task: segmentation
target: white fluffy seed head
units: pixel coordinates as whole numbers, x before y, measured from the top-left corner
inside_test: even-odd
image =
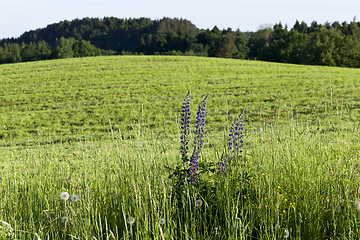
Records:
[[[198,200],[197,199],[195,203],[196,207],[201,207],[203,205],[203,201],[199,199]]]
[[[161,225],[164,225],[165,221],[165,219],[161,218],[159,221],[160,226]]]
[[[62,217],[61,220],[63,223],[67,223],[68,221],[68,217]]]
[[[79,200],[79,196],[75,194],[71,196],[71,201],[76,202],[80,201]]]
[[[129,217],[127,220],[128,223],[130,224],[134,224],[135,222],[135,218],[133,217]]]
[[[63,200],[68,200],[69,198],[69,193],[65,192],[63,192],[60,194],[60,198]]]
[[[284,229],[283,236],[284,238],[288,238],[289,236],[290,235],[288,230],[286,229]]]

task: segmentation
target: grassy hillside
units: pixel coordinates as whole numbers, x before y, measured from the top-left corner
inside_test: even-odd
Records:
[[[197,105],[208,94],[208,104],[207,131],[217,131],[223,129],[229,114],[234,114],[245,108],[247,121],[255,122],[275,122],[281,124],[290,119],[302,122],[317,123],[322,131],[338,128],[336,124],[346,120],[348,129],[358,127],[360,86],[358,78],[360,70],[339,68],[277,64],[273,63],[227,59],[183,57],[145,56],[117,56],[46,61],[4,65],[0,66],[0,146],[41,142],[75,140],[82,136],[98,139],[107,138],[110,128],[127,132],[135,122],[142,122],[144,127],[148,127],[156,132],[177,131],[175,127],[181,107],[181,103],[188,90],[191,90],[192,103]],[[193,104],[192,113],[196,113],[197,107]]]
[[[124,57],[120,56],[62,60],[0,66],[1,141],[0,156],[0,208],[0,239],[7,239],[200,239],[356,239],[360,238],[359,145],[359,86],[357,77],[360,70],[289,65],[224,59],[172,57]],[[208,95],[204,140],[198,163],[196,184],[188,183],[190,161],[182,161],[180,156],[179,112],[187,90],[191,90],[191,130],[194,130],[197,105]],[[245,109],[243,138],[232,142],[243,146],[241,153],[229,150],[229,126],[241,109]],[[194,145],[194,131],[187,136],[190,140],[190,154]],[[62,199],[64,191],[73,196],[69,199]]]

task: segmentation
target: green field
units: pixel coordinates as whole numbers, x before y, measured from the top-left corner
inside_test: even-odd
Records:
[[[360,115],[359,109],[360,83],[358,76],[360,70],[354,69],[291,65],[227,59],[184,57],[135,57],[117,56],[60,60],[4,65],[0,66],[0,127],[0,142],[2,146],[37,144],[40,138],[41,142],[75,140],[80,137],[107,138],[111,123],[113,130],[128,131],[132,129],[131,124],[142,121],[144,127],[148,127],[158,133],[165,132],[166,128],[174,129],[179,113],[181,102],[187,91],[191,90],[192,100],[199,103],[205,95],[209,94],[208,130],[223,130],[229,115],[234,114],[245,107],[247,122],[272,122],[283,123],[292,118],[298,121],[315,123],[321,121],[328,128],[328,116],[339,116],[336,121],[343,120],[355,125]],[[197,110],[193,107],[194,115]]]
[[[360,197],[359,141],[360,93],[359,69],[353,69],[292,65],[229,59],[153,56],[114,56],[110,57],[82,58],[4,65],[0,65],[0,195],[0,239],[283,239],[284,230],[289,231],[290,239],[360,239],[360,214],[355,205]],[[182,102],[189,89],[191,93],[191,131],[195,126],[195,118],[198,105],[208,95],[204,142],[199,162],[198,183],[190,186],[181,174],[189,167],[180,160],[180,114]],[[233,120],[244,109],[244,152],[224,177],[217,174],[221,155],[227,148],[227,135]],[[60,200],[60,192],[79,195],[80,202]],[[69,217],[66,224],[61,221],[62,217]],[[196,206],[197,199],[202,201],[202,206]],[[132,216],[136,222],[129,221]]]

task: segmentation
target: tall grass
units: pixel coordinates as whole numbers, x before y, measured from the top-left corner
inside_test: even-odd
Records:
[[[140,124],[134,125],[131,134],[113,130],[109,133],[112,140],[101,142],[79,137],[78,142],[32,146],[4,151],[0,188],[1,200],[0,222],[2,238],[19,239],[246,239],[282,239],[285,230],[289,231],[290,239],[359,239],[360,214],[353,203],[359,196],[359,139],[356,131],[341,130],[340,126],[328,131],[306,122],[297,122],[290,119],[286,125],[277,125],[276,122],[253,124],[245,120],[243,159],[237,162],[225,177],[217,174],[221,155],[227,147],[226,129],[223,137],[210,130],[205,132],[202,156],[199,161],[199,175],[197,184],[179,183],[176,179],[176,166],[183,163],[179,151],[180,132],[175,136],[157,135]],[[59,193],[66,192],[80,196],[80,202],[63,201]],[[68,217],[68,223],[62,223],[62,217]]]

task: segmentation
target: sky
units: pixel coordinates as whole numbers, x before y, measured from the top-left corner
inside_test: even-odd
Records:
[[[340,23],[344,21],[351,22],[360,12],[360,0],[354,0],[245,0],[154,0],[150,1],[144,0],[63,0],[59,1],[39,0],[1,0],[0,9],[0,39],[5,38],[18,37],[26,31],[34,30],[38,28],[43,28],[50,24],[66,20],[81,19],[85,17],[100,17],[134,18],[147,17],[153,19],[160,19],[164,17],[188,19],[200,29],[212,28],[216,25],[221,29],[230,27],[234,30],[247,31],[255,31],[264,26],[271,26],[276,23],[287,24],[291,30],[296,20],[303,21],[310,25],[313,20],[321,23],[339,21]]]

